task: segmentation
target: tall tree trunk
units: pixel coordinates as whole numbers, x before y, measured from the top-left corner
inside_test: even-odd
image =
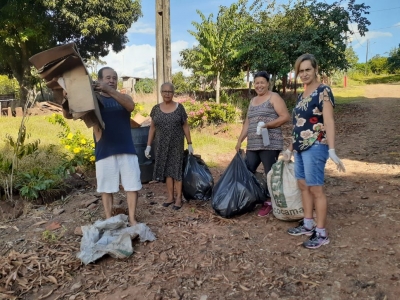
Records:
[[[272,91],[275,84],[277,75],[274,73],[272,73],[272,75],[270,79],[269,88],[270,91]]]
[[[26,102],[28,99],[28,95],[33,86],[29,58],[29,54],[25,43],[20,41],[20,53],[17,52],[9,56],[9,60],[8,63],[12,71],[13,75],[16,79],[19,84],[20,89],[19,102],[15,105],[24,107]]]
[[[247,82],[246,80],[248,88],[249,86],[249,79],[250,71],[250,67],[248,64],[247,69],[246,73],[247,73],[246,75],[247,79],[246,77]]]
[[[287,75],[284,75],[282,78],[282,86],[283,90],[282,94],[285,95],[286,91],[287,79]]]
[[[216,103],[219,104],[220,104],[220,73],[218,70],[217,75],[216,90]]]

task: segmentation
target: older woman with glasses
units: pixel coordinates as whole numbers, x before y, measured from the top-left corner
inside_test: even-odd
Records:
[[[184,148],[184,137],[186,137],[189,153],[193,154],[192,144],[189,127],[187,120],[187,114],[182,104],[173,101],[174,91],[174,86],[170,83],[164,83],[161,87],[161,93],[163,102],[154,106],[150,114],[152,119],[150,127],[147,145],[145,152],[145,157],[150,158],[151,145],[154,139],[156,143],[155,156],[155,163],[153,175],[153,179],[157,181],[166,182],[168,197],[162,206],[167,207],[173,204],[172,209],[179,210],[182,206],[182,172]],[[176,192],[176,198],[174,195],[174,189]]]

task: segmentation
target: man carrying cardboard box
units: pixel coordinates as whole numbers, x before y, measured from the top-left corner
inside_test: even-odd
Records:
[[[130,96],[126,94],[122,94],[117,91],[118,75],[111,67],[104,67],[98,71],[98,81],[94,83],[94,90],[100,93],[100,113],[105,126],[104,130],[99,130],[99,127],[94,129],[96,166],[97,192],[102,193],[102,200],[106,217],[107,219],[112,217],[113,193],[119,192],[119,184],[121,178],[121,183],[127,195],[127,199],[130,225],[138,224],[135,217],[138,196],[138,192],[141,188],[140,171],[138,160],[131,135],[130,120],[130,114],[134,110],[135,104]],[[74,116],[64,107],[63,112],[64,117],[70,119]]]

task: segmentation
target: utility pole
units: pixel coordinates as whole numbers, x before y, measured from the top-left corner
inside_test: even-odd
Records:
[[[153,80],[155,80],[155,71],[154,58],[152,58],[152,66],[153,76]]]
[[[170,0],[156,0],[156,63],[157,99],[157,103],[160,103],[162,98],[160,92],[161,85],[165,82],[171,82],[171,43],[170,20]]]
[[[366,55],[365,70],[365,75],[367,75],[368,59],[369,42],[369,39],[367,39],[366,51]]]

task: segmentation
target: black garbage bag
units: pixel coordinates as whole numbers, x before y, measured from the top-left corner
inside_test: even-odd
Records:
[[[212,190],[214,186],[214,181],[211,173],[204,161],[200,157],[196,155],[192,155],[185,151],[183,167],[183,182],[182,191],[184,196],[186,200],[202,200],[206,201],[211,199],[212,194]]]
[[[266,199],[267,192],[263,188],[253,173],[248,170],[244,156],[242,151],[239,151],[235,156],[213,189],[212,198],[212,206],[216,213],[223,217],[228,218],[254,210],[256,204],[263,203]]]

